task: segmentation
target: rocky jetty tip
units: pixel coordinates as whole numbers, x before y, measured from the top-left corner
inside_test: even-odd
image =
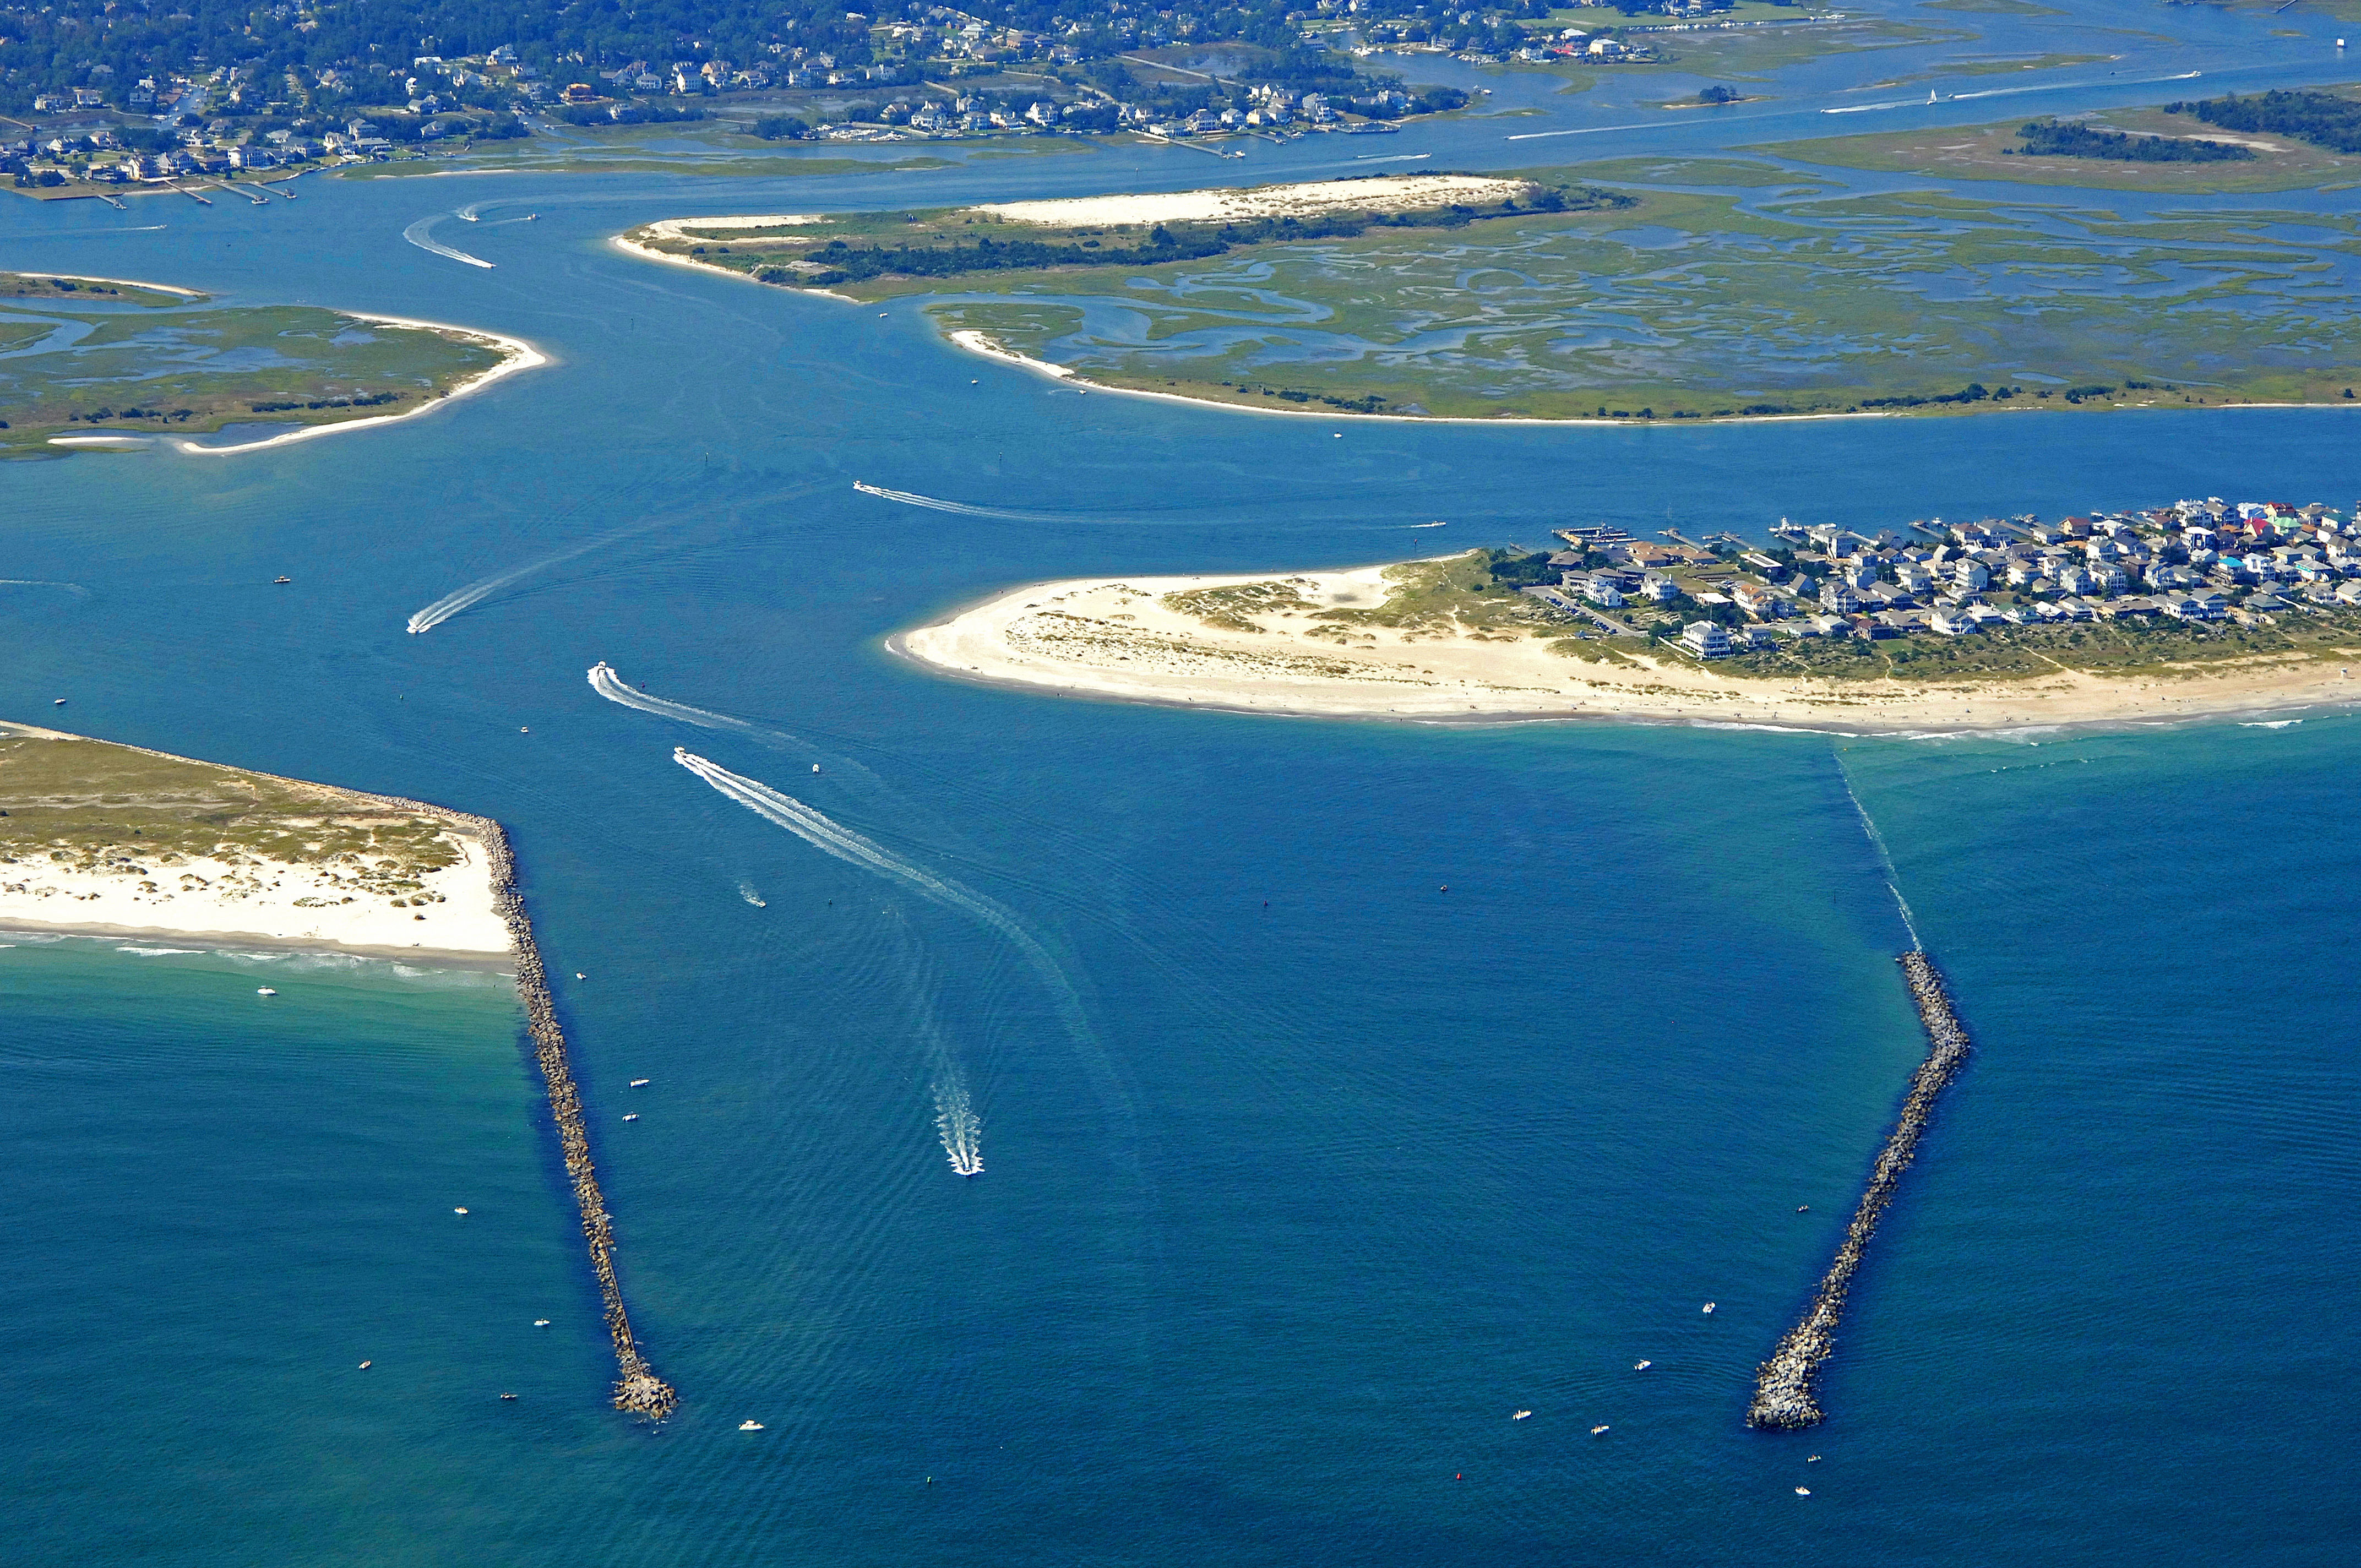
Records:
[[[1929,1053],[1916,1074],[1898,1122],[1874,1165],[1868,1184],[1833,1263],[1802,1318],[1759,1369],[1756,1390],[1746,1418],[1750,1427],[1785,1430],[1806,1428],[1825,1419],[1811,1387],[1818,1369],[1832,1355],[1838,1328],[1851,1283],[1880,1220],[1913,1158],[1935,1102],[1963,1065],[1971,1045],[1953,1011],[1940,974],[1923,950],[1913,950],[1898,959],[1930,1042]]]

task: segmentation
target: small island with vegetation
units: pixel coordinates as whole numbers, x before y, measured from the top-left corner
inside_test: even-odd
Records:
[[[895,651],[946,674],[1120,698],[1291,713],[1450,718],[1515,713],[1869,725],[1998,726],[2183,717],[2352,699],[2347,666],[2361,652],[2361,527],[2325,506],[2206,499],[2097,516],[1914,521],[1905,534],[1781,524],[1763,546],[1726,535],[1643,541],[1610,525],[1565,527],[1560,549],[1488,548],[1388,565],[1260,577],[1128,578],[1032,585],[894,639]]]
[[[237,424],[305,429],[416,413],[543,358],[521,340],[450,326],[362,315],[309,306],[223,306],[202,295],[161,285],[36,274],[0,275],[0,456],[58,455],[61,451],[129,449]]]

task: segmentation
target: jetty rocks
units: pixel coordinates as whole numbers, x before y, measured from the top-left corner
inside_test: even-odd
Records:
[[[1917,1070],[1897,1124],[1881,1153],[1834,1262],[1802,1318],[1760,1366],[1755,1393],[1746,1417],[1749,1427],[1792,1430],[1817,1424],[1825,1414],[1813,1398],[1813,1377],[1833,1352],[1836,1333],[1850,1285],[1879,1221],[1913,1158],[1935,1102],[1965,1062],[1971,1044],[1952,1008],[1940,974],[1923,950],[1915,950],[1898,959],[1930,1042],[1929,1053]]]
[[[596,1177],[578,1092],[570,1073],[565,1041],[524,902],[517,884],[514,856],[503,828],[495,819],[406,800],[402,806],[433,813],[485,845],[495,908],[514,943],[516,982],[560,1140],[566,1168],[577,1198],[591,1265],[601,1293],[604,1317],[612,1339],[620,1373],[612,1398],[616,1409],[660,1420],[678,1404],[675,1391],[656,1376],[640,1350],[629,1320],[614,1265],[614,1231]]]

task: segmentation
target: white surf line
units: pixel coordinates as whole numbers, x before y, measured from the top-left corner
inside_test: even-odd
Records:
[[[354,311],[337,313],[357,320],[402,328],[430,330],[500,347],[508,357],[442,395],[400,413],[309,426],[257,441],[228,445],[211,445],[178,439],[170,443],[177,451],[194,455],[224,455],[254,452],[331,435],[396,423],[432,412],[481,391],[510,375],[553,363],[552,358],[524,339],[485,330]]]
[[[1110,1116],[1116,1120],[1127,1163],[1137,1160],[1136,1131],[1129,1102],[1104,1051],[1091,1028],[1075,989],[1058,962],[1014,914],[994,900],[923,870],[802,802],[753,779],[739,775],[682,748],[675,748],[674,760],[719,792],[830,855],[907,885],[926,898],[972,918],[1000,934],[1014,945],[1043,981],[1082,1063]]]
[[[415,247],[456,261],[481,269],[491,269],[496,264],[432,240],[430,230],[445,214],[437,214],[415,221],[402,231],[403,239]]]

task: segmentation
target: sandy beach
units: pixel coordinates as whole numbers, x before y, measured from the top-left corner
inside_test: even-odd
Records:
[[[258,451],[330,435],[390,425],[428,414],[484,389],[512,374],[550,364],[550,357],[526,340],[494,332],[360,312],[344,312],[353,319],[407,329],[432,331],[497,347],[505,355],[500,362],[453,387],[449,392],[399,413],[308,426],[259,440],[227,445],[211,445],[177,438],[170,444],[181,453],[202,455],[226,455]],[[50,444],[69,444],[77,438],[52,438]]]
[[[425,892],[407,897],[401,907],[333,868],[201,858],[104,872],[70,870],[33,860],[0,861],[0,927],[185,938],[425,957],[460,956],[507,962],[511,951],[508,929],[493,911],[489,861],[481,844],[454,832],[445,837],[464,857],[459,864],[423,874]]]
[[[945,674],[1085,696],[1287,715],[1450,719],[1511,716],[1652,719],[1866,730],[1965,729],[2180,718],[2355,702],[2361,689],[2334,664],[2270,655],[2111,678],[2071,671],[2026,679],[1931,684],[1892,680],[1776,680],[1743,677],[1673,652],[1612,654],[1604,643],[1575,643],[1582,657],[1554,652],[1551,639],[1353,627],[1349,637],[1302,612],[1251,615],[1252,631],[1213,627],[1162,602],[1171,593],[1253,583],[1285,583],[1316,608],[1376,608],[1388,595],[1383,566],[1301,574],[1073,579],[1023,587],[890,640],[893,651]]]
[[[1407,174],[1244,188],[1213,188],[1187,192],[1053,199],[983,204],[964,210],[1016,223],[1060,226],[1190,222],[1228,222],[1268,217],[1305,216],[1337,211],[1420,212],[1453,204],[1487,204],[1521,196],[1535,189],[1531,181],[1518,179],[1444,174]]]

